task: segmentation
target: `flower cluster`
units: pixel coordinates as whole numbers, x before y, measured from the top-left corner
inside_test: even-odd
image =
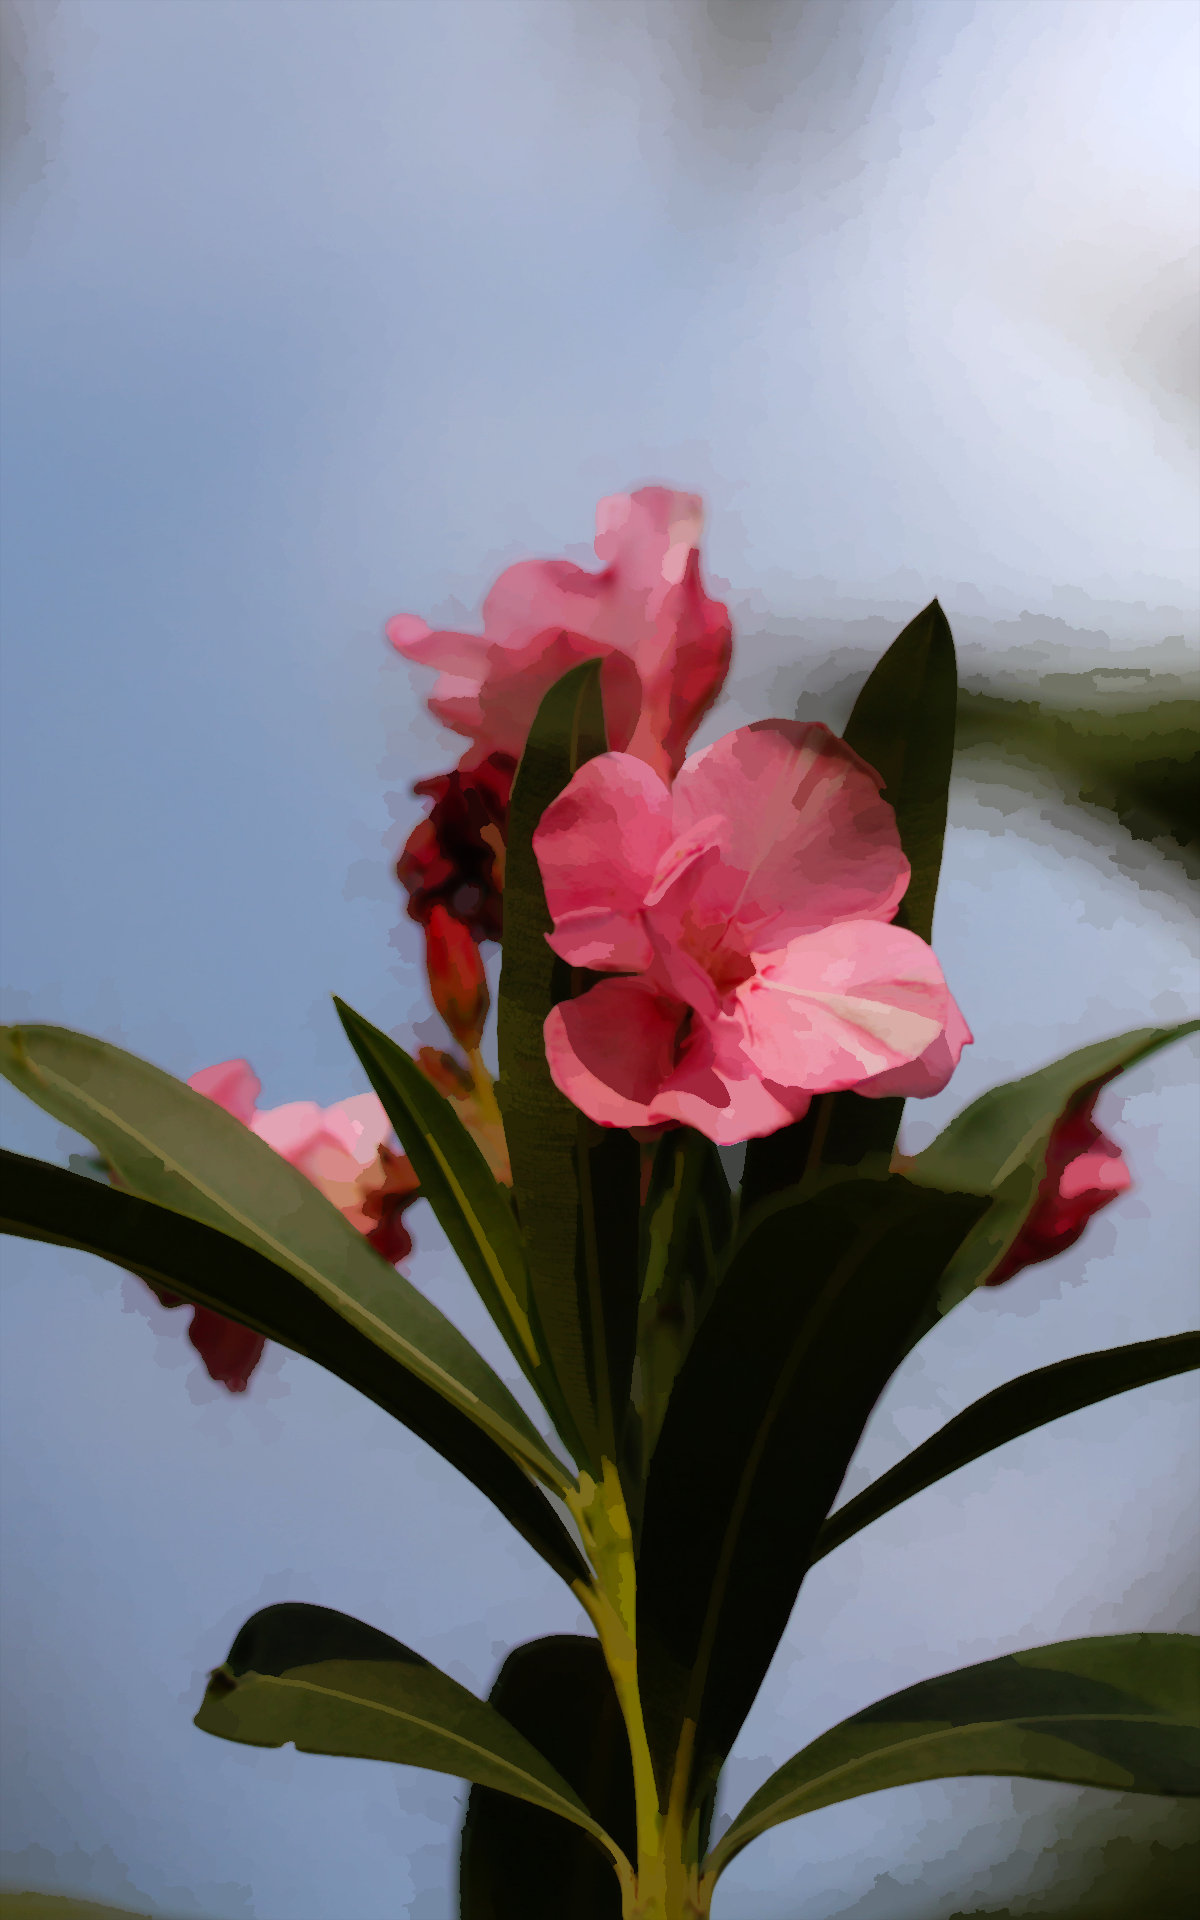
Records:
[[[687,758],[688,744],[721,692],[732,654],[728,610],[704,591],[700,571],[701,504],[696,496],[655,486],[602,501],[597,511],[597,573],[561,560],[522,561],[503,572],[484,601],[481,634],[434,629],[410,614],[391,619],[386,634],[399,654],[439,674],[427,704],[435,717],[469,743],[455,767],[417,782],[413,793],[432,802],[396,859],[411,917],[424,928],[431,998],[467,1061],[426,1046],[417,1057],[423,1073],[454,1105],[500,1181],[512,1182],[503,1130],[479,1049],[490,1002],[479,945],[502,939],[505,852],[511,784],[542,696],[574,664],[597,659],[610,751],[585,764],[547,810],[533,839],[553,925],[549,944],[572,967],[605,976],[555,1007],[544,1025],[548,1065],[559,1089],[597,1124],[648,1133],[685,1125],[724,1145],[767,1135],[802,1117],[816,1094],[849,1090],[866,1097],[933,1095],[947,1083],[971,1034],[928,943],[894,922],[910,873],[880,776],[826,726],[774,719],[739,728]],[[189,1083],[232,1113],[306,1175],[393,1265],[413,1250],[404,1216],[420,1189],[373,1093],[323,1109],[305,1102],[259,1111],[260,1082],[240,1059],[196,1073]],[[1121,1153],[1091,1119],[1092,1096],[1071,1106],[1054,1129],[1035,1206],[987,1284],[997,1285],[1074,1243],[1093,1213],[1131,1184]],[[189,1333],[212,1377],[244,1389],[264,1346],[257,1334],[198,1307]]]

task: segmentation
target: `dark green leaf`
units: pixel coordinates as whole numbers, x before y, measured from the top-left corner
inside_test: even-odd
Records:
[[[733,1214],[729,1185],[718,1150],[703,1135],[682,1126],[665,1132],[654,1151],[647,1193],[641,1211],[641,1298],[638,1341],[639,1379],[637,1408],[642,1477],[653,1451],[674,1379],[713,1293],[732,1238]]]
[[[195,1724],[204,1731],[243,1744],[266,1747],[294,1744],[298,1751],[372,1759],[421,1767],[483,1784],[547,1810],[587,1832],[616,1859],[618,1849],[557,1770],[499,1712],[401,1643],[355,1619],[326,1608],[289,1602],[262,1610],[242,1627],[223,1666],[213,1672]]]
[[[395,1042],[334,996],[334,1003],[344,1029],[381,1102],[441,1226],[513,1354],[530,1380],[536,1382],[542,1361],[531,1317],[528,1271],[522,1241],[506,1191],[499,1186],[480,1149],[448,1101]]]
[[[895,922],[930,941],[945,829],[948,791],[954,749],[957,691],[955,650],[949,624],[936,598],[910,622],[877,664],[859,694],[842,737],[884,779],[883,793],[895,811],[900,838],[913,873]]]
[[[1076,1357],[1032,1372],[995,1389],[951,1421],[824,1522],[812,1556],[814,1562],[893,1508],[951,1473],[1016,1438],[1104,1399],[1200,1366],[1200,1333],[1188,1332]]]
[[[503,1383],[464,1337],[405,1278],[386,1263],[308,1179],[226,1111],[160,1069],[102,1041],[53,1026],[0,1029],[0,1070],[41,1107],[89,1138],[130,1191],[227,1234],[285,1268],[395,1360],[454,1403],[527,1469],[561,1492],[570,1483],[565,1471]]]
[[[714,1879],[753,1838],[788,1819],[859,1795],[928,1779],[977,1775],[1020,1776],[1137,1793],[1200,1796],[1200,1639],[1189,1635],[1147,1633],[1068,1641],[1002,1657],[918,1684],[873,1705],[821,1736],[780,1768],[749,1801],[705,1863]]]
[[[859,694],[844,733],[845,741],[882,776],[884,795],[895,811],[901,844],[912,869],[910,883],[895,920],[929,942],[942,854],[955,732],[957,673],[953,635],[936,599],[905,628],[877,664]],[[767,1197],[796,1185],[823,1166],[860,1166],[873,1158],[885,1168],[899,1129],[903,1099],[870,1099],[848,1092],[817,1097],[802,1121],[747,1145],[742,1207],[746,1212]]]
[[[1147,1028],[1089,1045],[1017,1081],[991,1089],[960,1114],[933,1143],[906,1166],[907,1175],[918,1184],[988,1195],[992,1203],[947,1269],[934,1318],[959,1302],[992,1272],[1015,1239],[1034,1204],[1044,1174],[1051,1132],[1064,1111],[1117,1075],[1173,1041],[1200,1030],[1200,1020],[1168,1028]]]
[[[806,1200],[782,1199],[763,1211],[737,1248],[675,1383],[647,1482],[637,1586],[639,1664],[653,1749],[664,1791],[687,1722],[697,1727],[692,1800],[708,1787],[752,1703],[789,1617],[816,1538],[872,1407],[902,1354],[948,1259],[977,1217],[982,1202],[968,1195],[932,1195],[895,1176],[885,1180],[843,1180]]]
[[[351,1385],[413,1431],[478,1487],[568,1584],[586,1575],[586,1565],[553,1508],[513,1459],[453,1401],[393,1357],[369,1333],[296,1278],[291,1271],[236,1240],[164,1207],[39,1161],[0,1150],[0,1231],[80,1249],[111,1261],[193,1303],[209,1307],[310,1358]]]
[[[552,954],[545,937],[551,926],[531,837],[542,815],[581,764],[606,748],[597,662],[586,662],[563,677],[543,698],[515,778],[510,805],[506,854],[503,962],[498,1001],[499,1094],[539,1327],[569,1420],[563,1438],[594,1472],[602,1456],[615,1460],[636,1337],[638,1153],[636,1145],[624,1132],[594,1128],[555,1087],[546,1064],[543,1030],[550,1008],[573,991],[572,973]]]
[[[597,1640],[561,1634],[518,1646],[505,1660],[488,1700],[551,1764],[600,1825],[632,1860],[636,1855],[633,1783],[627,1736],[613,1685]],[[621,1889],[611,1864],[587,1836],[539,1807],[515,1804],[510,1796],[479,1784],[471,1789],[463,1828],[460,1861],[460,1920],[607,1920],[621,1920]]]

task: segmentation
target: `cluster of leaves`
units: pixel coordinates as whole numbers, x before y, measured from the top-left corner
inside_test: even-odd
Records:
[[[485,1703],[389,1634],[318,1606],[271,1606],[248,1621],[209,1685],[197,1724],[233,1741],[423,1765],[473,1782],[460,1858],[463,1920],[703,1916],[719,1873],[761,1833],[804,1812],[888,1786],[950,1775],[1010,1773],[1145,1793],[1200,1794],[1200,1705],[1195,1643],[1183,1635],[1114,1635],[1014,1653],[904,1690],[827,1732],[777,1770],[710,1849],[709,1824],[720,1771],[764,1678],[809,1567],[873,1520],[966,1463],[1068,1412],[1200,1363],[1200,1334],[1148,1341],[1046,1367],[986,1396],[840,1510],[834,1502],[873,1406],[911,1347],[995,1268],[1030,1213],[1062,1109],[1187,1029],[1147,1029],[1090,1047],[979,1100],[901,1174],[890,1169],[902,1102],[826,1094],[797,1125],[749,1145],[740,1194],[706,1139],[678,1128],[647,1148],[620,1130],[594,1127],[552,1084],[541,1033],[551,1006],[589,983],[553,956],[532,831],[579,765],[606,745],[595,662],[571,670],[544,698],[515,778],[509,817],[498,1044],[512,1191],[499,1184],[455,1109],[397,1044],[338,1001],[342,1024],[452,1245],[547,1416],[548,1440],[466,1339],[295,1170],[217,1106],[147,1063],[92,1038],[45,1026],[5,1032],[0,1068],[43,1108],[90,1139],[118,1179],[113,1188],[11,1153],[0,1162],[0,1223],[10,1232],[89,1250],[315,1359],[402,1421],[472,1480],[582,1602],[599,1637],[552,1636],[515,1649]],[[936,602],[903,633],[862,690],[846,738],[883,775],[913,874],[901,919],[927,939],[940,864],[956,705],[953,645]]]

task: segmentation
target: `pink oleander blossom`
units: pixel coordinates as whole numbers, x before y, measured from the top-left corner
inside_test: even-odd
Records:
[[[555,952],[574,966],[619,974],[553,1009],[544,1029],[550,1071],[561,1092],[601,1125],[636,1127],[688,1124],[722,1145],[767,1134],[801,1117],[815,1093],[851,1088],[869,1096],[933,1093],[946,1083],[970,1035],[928,944],[892,922],[910,874],[879,776],[822,725],[766,721],[738,729],[689,759],[670,788],[643,760],[613,752],[588,761],[544,814],[533,840],[555,929],[547,937]]]
[[[232,1060],[197,1072],[187,1083],[233,1115],[310,1179],[393,1265],[411,1253],[412,1243],[402,1219],[403,1211],[418,1195],[418,1183],[406,1158],[390,1149],[391,1128],[382,1104],[374,1094],[355,1096],[324,1110],[310,1102],[299,1102],[260,1112],[256,1104],[262,1085],[245,1060]],[[211,1309],[197,1305],[188,1334],[212,1378],[235,1392],[244,1390],[264,1351],[265,1338]],[[164,1305],[184,1304],[173,1295],[154,1288]]]
[[[1015,1240],[985,1283],[994,1286],[1005,1283],[1026,1267],[1054,1258],[1077,1241],[1091,1217],[1133,1184],[1120,1148],[1097,1127],[1091,1114],[1099,1088],[1092,1088],[1083,1098],[1072,1103],[1059,1118],[1048,1142],[1045,1171],[1033,1206]]]
[[[698,545],[702,521],[701,501],[694,495],[653,487],[599,502],[595,550],[603,570],[595,574],[566,561],[523,561],[500,575],[483,604],[483,635],[433,630],[417,616],[397,615],[387,626],[388,639],[405,657],[440,671],[429,705],[436,718],[473,742],[461,765],[468,769],[495,752],[519,758],[542,696],[571,666],[587,658],[603,658],[602,688],[610,741],[667,775],[678,768],[694,731],[720,692],[730,662],[731,632],[727,609],[705,594],[700,578]]]

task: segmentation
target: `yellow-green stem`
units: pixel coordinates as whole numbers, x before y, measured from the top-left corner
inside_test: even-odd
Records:
[[[573,1589],[596,1630],[613,1683],[629,1739],[635,1795],[637,1867],[633,1881],[621,1875],[623,1920],[706,1920],[712,1888],[701,1883],[698,1864],[685,1858],[686,1792],[690,1767],[690,1727],[685,1737],[689,1751],[681,1751],[666,1809],[661,1804],[646,1730],[638,1680],[636,1645],[636,1596],[632,1533],[617,1468],[605,1459],[599,1483],[586,1473],[567,1500],[595,1572],[595,1582],[575,1581]]]

